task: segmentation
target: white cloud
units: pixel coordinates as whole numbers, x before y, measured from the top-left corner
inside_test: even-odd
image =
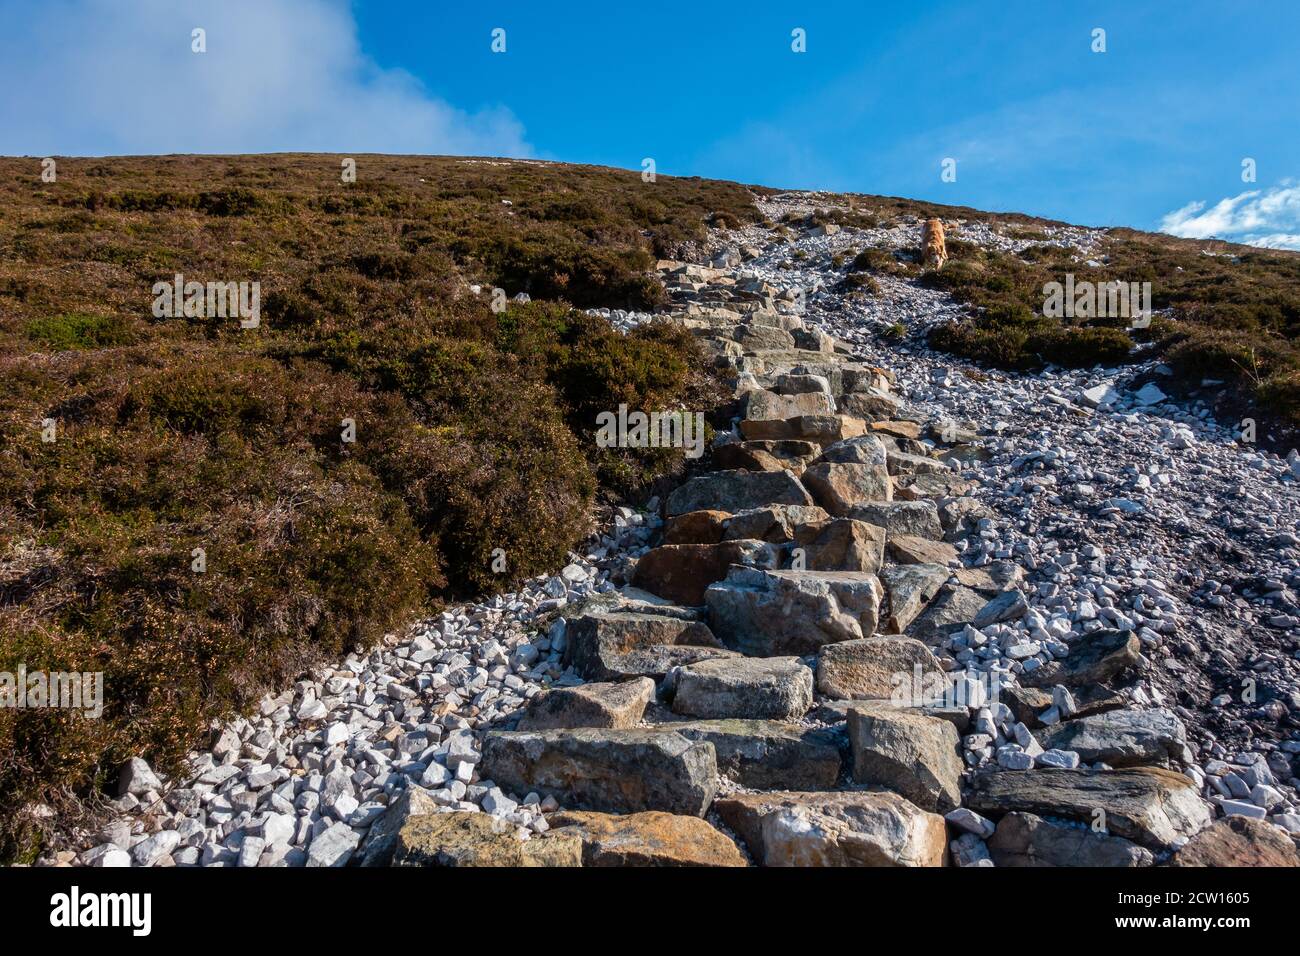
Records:
[[[520,122],[503,106],[467,113],[431,95],[410,73],[379,67],[362,52],[347,0],[59,0],[0,0],[0,116],[0,154],[57,155],[311,151],[533,155]],[[191,30],[206,29],[207,53],[191,52]]]
[[[1160,230],[1180,237],[1204,239],[1214,237],[1267,248],[1300,249],[1300,236],[1296,232],[1300,227],[1300,184],[1288,179],[1266,190],[1251,190],[1220,200],[1212,206],[1203,201],[1194,201],[1162,217]]]

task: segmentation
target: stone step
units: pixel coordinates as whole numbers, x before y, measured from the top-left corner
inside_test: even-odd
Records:
[[[994,865],[1001,867],[1045,866],[1068,867],[1126,867],[1149,866],[1155,861],[1151,851],[1125,838],[1096,832],[1091,829],[1054,823],[1029,813],[1014,812],[1004,815],[986,844]]]
[[[842,753],[847,750],[847,734],[844,728],[821,728],[785,721],[732,718],[673,722],[660,725],[693,740],[708,742],[714,746],[719,774],[738,785],[755,790],[829,790],[835,788],[840,778],[843,765]]]
[[[480,775],[513,792],[555,796],[565,807],[615,813],[628,813],[648,810],[702,816],[712,802],[719,781],[714,747],[707,742],[693,741],[668,729],[578,729],[535,731],[492,731],[484,735]]]
[[[583,847],[581,839],[575,834],[546,834],[524,841],[519,840],[514,828],[484,813],[447,812],[411,816],[401,827],[396,836],[391,864],[400,867],[577,867],[582,865]]]
[[[1185,726],[1178,717],[1166,710],[1140,710],[1124,709],[1070,719],[1038,731],[1035,735],[1042,748],[1074,751],[1085,764],[1100,762],[1117,767],[1147,765],[1185,760],[1187,743]]]
[[[990,772],[975,775],[965,793],[964,805],[996,820],[1008,812],[1020,811],[1040,816],[1070,820],[1133,841],[1154,850],[1165,850],[1211,823],[1212,809],[1199,797],[1197,785],[1187,777],[1169,770],[1148,767],[1097,771],[1056,769]]]
[[[620,814],[565,810],[552,814],[549,821],[552,827],[548,837],[573,837],[581,842],[582,865],[589,867],[647,867],[674,866],[744,867],[749,863],[734,842],[700,817],[654,811]]]
[[[541,730],[585,727],[619,729],[633,728],[639,724],[647,706],[655,698],[656,688],[655,681],[647,676],[620,682],[593,682],[574,687],[553,689],[535,694],[530,700],[516,726],[516,730]]]
[[[580,614],[567,621],[565,663],[588,680],[608,681],[644,676],[659,680],[673,667],[705,659],[732,656],[735,652],[724,648],[706,624],[693,620],[684,620],[657,614],[629,612],[612,612],[597,614]]]
[[[876,630],[881,598],[881,587],[875,575],[862,572],[832,572],[733,568],[725,579],[710,586],[705,595],[713,630],[726,646],[752,656],[811,655],[825,643],[868,636]]]
[[[920,641],[903,637],[872,636],[866,638],[823,645],[818,651],[816,665],[816,688],[819,694],[838,699],[873,699],[888,700],[910,691],[914,675],[919,674],[922,680],[931,675],[941,675],[943,670],[933,653]],[[900,677],[906,681],[900,687]]]
[[[945,858],[946,826],[942,816],[921,810],[897,794],[884,792],[774,792],[757,794],[739,794],[718,799],[714,808],[724,823],[740,837],[756,861],[766,866],[867,867],[900,866],[942,867]]]
[[[901,795],[925,810],[947,812],[961,804],[961,780],[963,765],[958,753],[959,735],[950,721],[907,710],[888,708],[874,708],[869,710],[849,709],[848,720],[853,779],[858,783],[885,788]]]
[[[719,471],[693,477],[681,485],[668,496],[665,505],[665,517],[671,517],[699,510],[720,510],[732,513],[776,504],[811,505],[816,503],[795,476],[785,472],[749,472],[737,471]]]
[[[797,657],[779,657],[759,658],[742,657],[699,662],[678,668],[674,673],[672,706],[675,713],[702,718],[746,718],[779,719],[801,717],[813,706],[813,672]]]
[[[765,540],[725,540],[714,544],[666,544],[651,550],[637,560],[631,581],[634,586],[671,601],[688,606],[698,606],[704,603],[704,593],[709,585],[724,578],[732,566],[775,568],[779,563],[779,552]]]

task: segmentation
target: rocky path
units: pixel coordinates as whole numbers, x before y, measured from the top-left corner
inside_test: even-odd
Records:
[[[1299,464],[1254,451],[1212,421],[1207,406],[1168,400],[1159,366],[1022,376],[980,372],[919,345],[925,329],[958,311],[944,295],[887,275],[873,297],[839,293],[843,259],[870,245],[914,254],[919,223],[888,229],[797,228],[788,243],[757,227],[726,237],[707,265],[661,262],[674,320],[686,324],[735,383],[735,417],[704,470],[642,513],[622,509],[561,574],[487,603],[453,609],[367,656],[348,659],[262,704],[260,714],[218,729],[186,780],[163,782],[138,760],[123,773],[116,822],[45,862],[107,865],[1011,865],[1296,864],[1300,743]],[[765,200],[769,219],[811,211],[820,197],[797,193]],[[1100,241],[1091,230],[1062,229],[1051,240],[1076,247],[1082,269]],[[961,226],[963,240],[1013,247],[1016,242],[975,223]],[[613,313],[625,325],[648,317]]]

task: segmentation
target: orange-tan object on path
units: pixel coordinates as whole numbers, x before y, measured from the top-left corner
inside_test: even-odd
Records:
[[[922,241],[922,261],[925,266],[937,269],[941,269],[947,258],[943,225],[940,219],[929,219],[924,222]]]

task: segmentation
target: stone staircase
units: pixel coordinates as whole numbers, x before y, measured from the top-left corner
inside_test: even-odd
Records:
[[[1003,858],[1133,865],[1152,862],[1211,821],[1193,781],[1172,770],[1180,727],[1155,734],[1139,719],[1128,734],[1154,746],[1147,765],[1120,770],[1078,768],[1114,759],[1111,681],[1137,662],[1136,638],[1112,632],[1089,636],[1033,670],[990,654],[975,668],[954,659],[952,638],[1025,614],[1019,568],[1006,561],[964,568],[960,551],[986,515],[961,467],[980,455],[976,423],[935,421],[893,392],[891,372],[855,359],[851,349],[798,317],[798,295],[718,268],[664,261],[658,265],[680,323],[698,336],[713,363],[733,377],[740,414],[731,432],[717,438],[709,470],[687,480],[662,502],[663,540],[638,559],[626,587],[565,610],[555,627],[565,634],[566,662],[588,682],[533,697],[514,729],[486,733],[478,775],[509,791],[550,796],[566,808],[542,840],[580,839],[586,863],[741,864],[747,859],[765,865],[992,865],[991,847]],[[1055,707],[1055,723],[1044,746],[1030,729]],[[1092,730],[1097,747],[1079,749]]]

